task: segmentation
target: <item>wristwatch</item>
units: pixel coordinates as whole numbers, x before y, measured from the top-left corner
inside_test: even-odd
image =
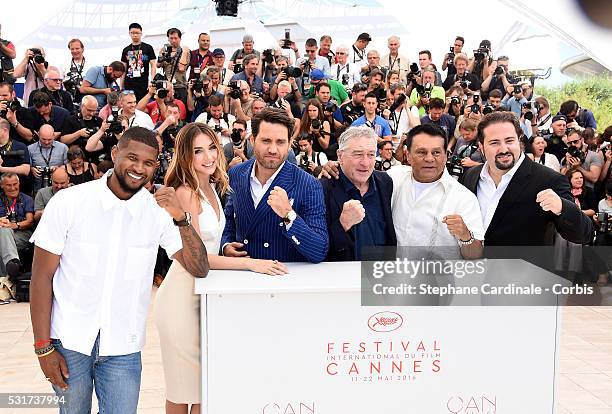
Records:
[[[291,224],[297,217],[297,213],[292,209],[292,210],[288,212],[286,216],[282,219],[286,226],[287,225]]]
[[[185,212],[185,218],[179,221],[173,219],[174,224],[179,227],[183,227],[190,226],[192,222],[192,218],[189,212]]]
[[[467,241],[464,241],[460,239],[457,239],[458,244],[461,246],[463,246],[471,244],[475,241],[475,239],[472,231],[469,231],[470,237]]]

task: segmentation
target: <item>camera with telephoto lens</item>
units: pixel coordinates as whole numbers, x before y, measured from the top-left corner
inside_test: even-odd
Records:
[[[169,92],[167,88],[167,81],[164,76],[160,74],[156,74],[153,79],[152,84],[155,87],[156,91],[156,95],[161,99],[165,99],[168,95]]]
[[[492,105],[488,104],[483,108],[482,112],[485,116],[486,115],[495,111],[495,107]]]
[[[514,94],[518,94],[522,93],[522,89],[521,85],[516,84],[514,85],[513,86],[513,92]]]
[[[19,158],[24,156],[26,151],[22,150],[10,150],[0,149],[0,158],[4,159],[9,158]]]
[[[41,49],[35,48],[30,48],[32,49],[28,49],[34,54],[34,56],[30,58],[30,62],[34,62],[37,64],[44,64],[45,62],[45,58],[42,54],[42,53]]]
[[[5,104],[7,109],[0,111],[0,117],[5,118],[5,120],[8,113],[8,109],[14,112],[21,108],[20,102],[17,100],[14,100],[10,101],[2,101],[1,103]]]
[[[123,132],[123,126],[118,119],[119,115],[119,106],[111,106],[111,114],[108,116],[107,121],[109,123],[109,127],[106,133],[115,134],[119,134]]]
[[[78,72],[74,71],[69,71],[66,76],[63,82],[64,88],[74,97],[79,90],[81,83],[82,79]]]
[[[596,215],[598,223],[597,230],[598,233],[601,234],[612,233],[612,216],[609,214],[605,212],[601,212]]]
[[[40,188],[50,187],[52,184],[51,178],[52,172],[51,168],[46,166],[42,167],[41,166],[37,166],[36,168],[40,174],[40,178],[42,183]]]
[[[241,63],[235,63],[234,68],[234,73],[237,74],[244,71],[244,65]]]
[[[264,62],[269,65],[270,64],[274,61],[274,53],[272,49],[265,49],[264,51],[263,49],[262,55]]]
[[[365,111],[364,106],[356,107],[351,103],[347,103],[343,108],[343,116],[345,123],[349,123],[349,124],[353,122],[360,117],[364,115]]]
[[[461,178],[465,171],[465,168],[461,164],[462,158],[456,155],[449,155],[448,159],[446,163],[446,167],[450,175],[454,178],[458,180]]]
[[[313,119],[311,123],[311,127],[316,130],[318,129],[322,129],[323,126],[322,125],[321,121],[318,119]]]
[[[291,77],[296,78],[297,78],[301,77],[303,73],[301,69],[298,67],[296,67],[289,66],[282,69],[282,72],[285,73],[287,79]]]
[[[233,146],[237,148],[241,148],[243,145],[241,130],[234,128],[233,128],[230,136]]]
[[[158,57],[158,62],[160,63],[164,63],[171,62],[173,58],[171,55],[172,53],[172,46],[169,44],[164,44],[163,48],[159,56]]]
[[[389,109],[392,113],[398,108],[406,102],[407,98],[406,94],[402,93],[396,98],[389,108]]]
[[[422,97],[429,98],[431,97],[431,92],[433,88],[432,84],[428,82],[424,85],[416,85],[416,89],[418,94]]]
[[[228,94],[230,98],[235,99],[240,99],[242,93],[240,87],[238,83],[238,81],[234,80],[235,81],[230,81],[228,84],[228,89],[229,87],[230,91]]]
[[[376,158],[374,169],[378,171],[388,171],[391,167],[391,161],[389,160],[383,160],[379,157]]]
[[[579,148],[572,145],[570,145],[567,149],[567,153],[572,157],[579,159],[581,163],[584,163],[586,156],[583,151]]]

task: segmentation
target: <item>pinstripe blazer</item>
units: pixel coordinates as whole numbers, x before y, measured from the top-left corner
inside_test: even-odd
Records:
[[[307,261],[315,263],[321,262],[326,256],[328,248],[328,237],[322,186],[316,179],[293,164],[286,162],[255,209],[250,188],[250,175],[255,162],[254,158],[247,162],[234,167],[229,172],[231,191],[228,197],[224,212],[227,220],[220,245],[231,242],[242,242],[250,257],[261,259],[274,259],[286,262],[302,262]],[[288,231],[282,220],[266,202],[270,191],[276,186],[283,188],[293,202],[293,209],[298,214]]]

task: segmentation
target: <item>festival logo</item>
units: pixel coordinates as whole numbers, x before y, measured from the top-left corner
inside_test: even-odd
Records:
[[[368,327],[372,330],[376,332],[390,332],[400,328],[403,324],[403,319],[401,315],[395,312],[388,312],[380,312],[373,315],[369,318],[368,323]]]
[[[462,396],[456,395],[450,397],[447,401],[446,406],[448,414],[497,414],[497,397],[494,395],[474,395]]]
[[[265,405],[262,410],[260,414],[315,414],[315,402],[301,402],[297,401],[295,402],[271,402]]]

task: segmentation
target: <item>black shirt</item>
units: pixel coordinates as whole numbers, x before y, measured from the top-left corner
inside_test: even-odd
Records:
[[[20,107],[16,112],[16,116],[18,123],[22,125],[23,127],[28,129],[32,129],[32,116],[28,108]],[[30,143],[22,137],[17,131],[17,129],[10,125],[10,130],[9,135],[12,141],[18,141],[26,145]]]
[[[52,91],[45,87],[31,91],[29,97],[29,101],[32,105],[34,93],[39,92],[45,92],[51,98],[53,105],[61,107],[65,109],[71,113],[75,113],[75,108],[71,94],[64,90]]]
[[[76,115],[72,115],[67,117],[64,122],[62,126],[61,135],[67,135],[72,134],[83,128],[94,128],[92,129],[100,128],[102,122],[101,118],[95,116],[88,120],[83,119],[81,114]],[[84,150],[87,143],[88,138],[84,137],[80,137],[68,145],[77,145]]]
[[[457,74],[455,73],[447,76],[446,80],[443,82],[442,87],[448,91],[454,84],[458,80],[462,81],[464,80],[469,82],[468,89],[474,91],[478,91],[481,86],[481,82],[477,76],[469,72],[465,72],[463,77],[459,78]]]
[[[35,107],[30,107],[29,111],[32,118],[31,127],[32,130],[37,132],[40,128],[42,126],[46,124],[50,124],[54,129],[55,132],[61,132],[65,119],[69,116],[69,112],[64,108],[53,105],[52,108],[49,121],[45,120],[38,112]]]
[[[0,147],[0,152],[3,153],[6,151],[23,151],[23,154],[18,156],[3,156],[2,158],[4,167],[17,167],[25,164],[30,165],[31,161],[29,152],[27,146],[22,142],[10,139],[8,143],[4,146]],[[28,193],[31,189],[31,185],[29,176],[25,176],[18,174],[18,179],[19,177],[21,191]]]
[[[152,46],[143,42],[138,45],[134,45],[130,44],[123,49],[121,57],[121,61],[126,64],[127,68],[124,84],[126,88],[130,85],[136,85],[141,87],[147,88],[149,81],[150,61],[156,59],[156,55]],[[140,76],[134,77],[135,71],[137,74],[139,70]]]

